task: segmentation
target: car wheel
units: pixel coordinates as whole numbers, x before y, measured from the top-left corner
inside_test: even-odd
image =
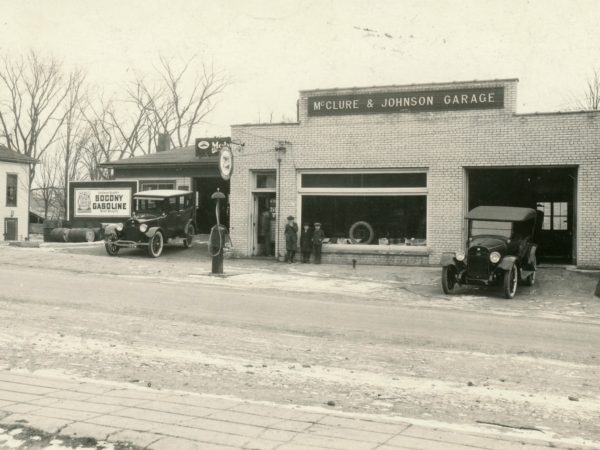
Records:
[[[375,234],[372,226],[368,222],[364,221],[358,221],[351,226],[349,230],[349,235],[350,239],[353,244],[369,244],[375,239]]]
[[[183,241],[184,245],[185,248],[189,248],[192,246],[193,242],[193,238],[195,234],[195,229],[193,224],[189,223],[186,228],[186,233],[185,231],[186,236]]]
[[[155,258],[159,257],[162,252],[164,244],[163,234],[158,230],[150,239],[149,244],[147,248],[148,256]]]
[[[113,242],[117,239],[115,235],[114,234],[109,236],[108,236],[105,242],[105,249],[108,255],[113,256],[117,256],[118,252],[119,254],[120,247],[119,247]]]
[[[450,266],[443,267],[442,272],[442,287],[444,294],[448,295],[452,293],[456,284],[456,272],[457,274],[456,267]]]
[[[525,285],[530,287],[534,285],[535,283],[536,278],[537,262],[535,256],[532,263],[533,272],[525,279]]]
[[[504,294],[505,298],[510,299],[514,298],[516,292],[518,281],[519,276],[518,275],[519,270],[516,264],[513,264],[510,270],[504,271],[504,281],[503,279]]]

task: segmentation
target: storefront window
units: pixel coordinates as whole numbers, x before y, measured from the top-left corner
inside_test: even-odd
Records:
[[[426,173],[356,173],[330,174],[302,174],[302,188],[403,188],[426,187]]]
[[[140,181],[140,191],[157,190],[168,190],[175,189],[175,181]]]
[[[412,245],[425,245],[426,231],[426,195],[302,195],[302,223],[309,223],[320,222],[331,244]]]

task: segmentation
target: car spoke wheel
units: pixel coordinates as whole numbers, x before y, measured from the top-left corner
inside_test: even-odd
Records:
[[[456,267],[452,266],[447,266],[442,268],[442,287],[444,294],[448,295],[451,294],[455,287],[456,283],[456,273],[457,275]]]
[[[349,230],[349,236],[353,244],[370,244],[374,240],[375,234],[372,226],[368,222],[362,221],[358,221],[351,226]]]
[[[192,246],[195,233],[195,229],[193,224],[189,223],[186,228],[186,237],[185,237],[183,242],[185,248],[189,248]]]
[[[512,268],[504,272],[504,278],[503,282],[504,288],[504,294],[505,298],[510,299],[514,298],[516,292],[518,281],[518,272],[519,270],[515,263]]]
[[[149,242],[147,250],[150,257],[156,258],[160,256],[163,250],[164,242],[163,236],[161,232],[157,231],[152,237]]]
[[[118,253],[120,249],[114,242],[118,238],[113,234],[108,237],[107,238],[105,242],[105,249],[108,255],[113,256],[117,256]]]

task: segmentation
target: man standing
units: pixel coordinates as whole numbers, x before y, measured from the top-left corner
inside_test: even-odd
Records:
[[[310,257],[312,250],[312,233],[309,224],[305,223],[302,230],[300,240],[300,247],[302,255],[302,263],[306,263],[310,262]]]
[[[321,264],[321,255],[323,240],[325,236],[324,232],[321,228],[321,224],[317,222],[314,225],[315,229],[313,233],[312,239],[314,256],[314,260],[315,264]]]
[[[286,261],[290,264],[294,262],[295,255],[298,243],[297,241],[298,225],[294,221],[294,217],[290,215],[287,217],[288,223],[286,224],[284,232],[286,244]]]

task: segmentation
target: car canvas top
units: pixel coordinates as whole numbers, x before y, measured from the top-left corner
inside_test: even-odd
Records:
[[[534,209],[519,207],[493,206],[479,206],[469,211],[466,217],[467,219],[489,221],[504,221],[508,222],[525,221],[533,219],[537,217],[537,213]]]
[[[139,197],[161,197],[159,198],[174,197],[189,194],[193,194],[193,191],[175,190],[169,190],[163,189],[165,190],[155,190],[141,191],[134,194],[134,197],[138,198]]]

